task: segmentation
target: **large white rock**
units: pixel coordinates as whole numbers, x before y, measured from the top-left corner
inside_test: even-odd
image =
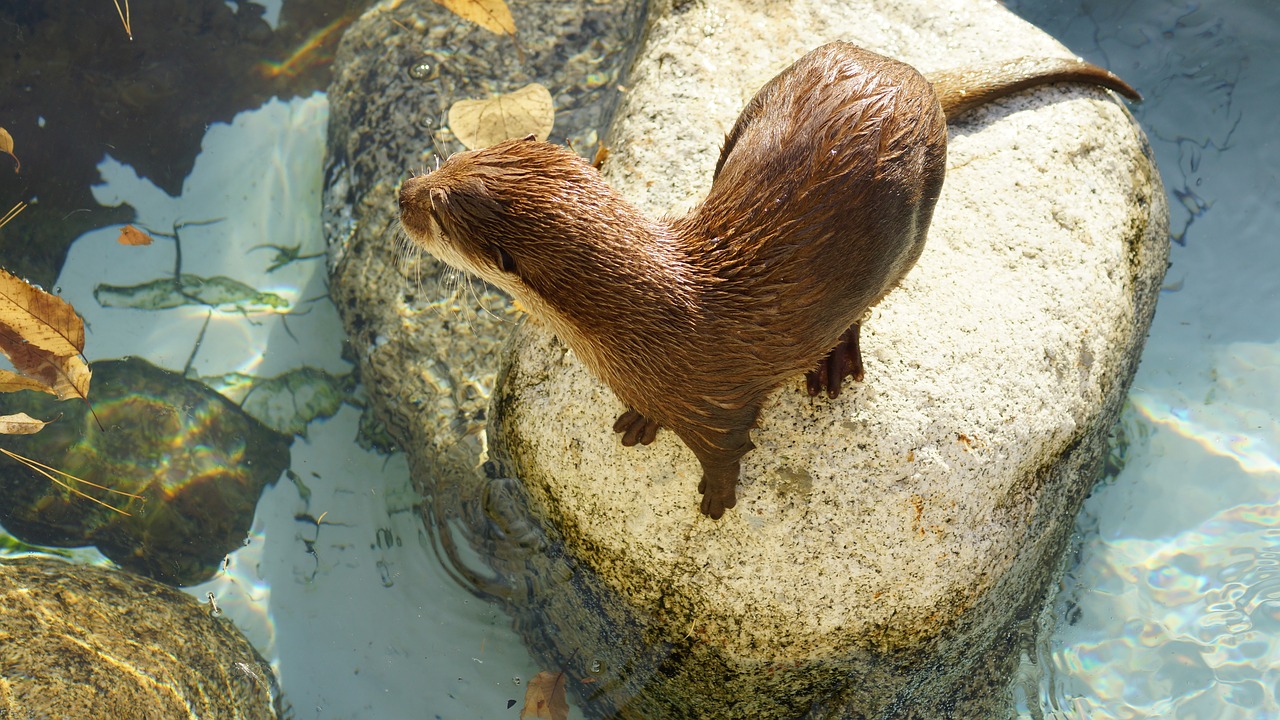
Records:
[[[609,426],[624,406],[560,344],[528,322],[508,349],[508,369],[495,394],[496,447],[526,488],[532,510],[578,569],[592,575],[542,616],[562,634],[548,641],[563,658],[607,658],[613,667],[646,666],[597,691],[599,706],[656,716],[743,717],[876,713],[895,707],[953,708],[944,697],[969,687],[984,654],[1041,601],[1079,504],[1092,483],[1146,334],[1167,255],[1167,208],[1141,129],[1116,99],[1096,87],[1050,86],[1002,100],[952,125],[947,178],[923,258],[903,283],[877,307],[862,331],[867,380],[835,401],[809,399],[800,376],[777,392],[764,411],[743,466],[738,505],[717,522],[697,514],[699,464],[669,431],[649,448],[624,448]],[[614,127],[606,176],[625,195],[653,215],[682,211],[705,194],[724,133],[758,87],[809,49],[832,39],[846,39],[929,70],[1019,55],[1071,55],[1065,48],[991,1],[925,0],[778,3],[712,0],[678,7],[659,1]],[[623,610],[600,611],[596,593],[616,593]],[[664,649],[645,662],[642,647]]]

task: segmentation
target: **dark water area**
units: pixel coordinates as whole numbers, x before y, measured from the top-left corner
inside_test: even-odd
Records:
[[[210,123],[230,121],[237,112],[259,106],[268,98],[304,96],[329,86],[332,52],[343,30],[368,4],[367,0],[313,0],[284,2],[276,27],[265,22],[263,5],[206,0],[138,5],[129,15],[132,40],[111,0],[81,3],[10,1],[0,3],[0,123],[15,140],[15,155],[22,160],[21,174],[0,166],[0,203],[5,210],[18,201],[29,203],[20,221],[0,229],[0,256],[5,267],[44,286],[53,283],[71,241],[89,230],[135,219],[136,211],[127,205],[100,206],[88,189],[99,180],[96,167],[105,153],[130,166],[173,197],[180,194]]]

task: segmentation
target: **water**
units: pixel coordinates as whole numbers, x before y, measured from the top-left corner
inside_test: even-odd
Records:
[[[1007,3],[1086,57],[1115,69],[1147,94],[1136,113],[1149,134],[1171,201],[1175,244],[1167,285],[1120,430],[1121,469],[1096,489],[1079,517],[1076,549],[1035,647],[1027,648],[1013,703],[1024,718],[1278,718],[1280,595],[1276,560],[1280,542],[1280,432],[1274,409],[1280,406],[1280,244],[1276,243],[1280,146],[1271,135],[1280,89],[1280,14],[1268,0],[1197,3],[1142,0],[1124,3],[1045,0]],[[236,622],[273,662],[294,718],[419,717],[466,718],[515,717],[525,682],[539,670],[499,611],[474,599],[449,578],[423,531],[404,460],[361,450],[354,444],[360,412],[349,403],[330,416],[313,418],[292,449],[294,479],[283,479],[264,493],[246,541],[214,578],[187,590]],[[348,371],[334,310],[323,299],[323,263],[301,259],[269,272],[274,250],[259,245],[299,245],[299,256],[323,249],[317,208],[327,103],[318,95],[263,106],[210,128],[194,170],[175,199],[106,152],[94,196],[104,204],[126,200],[139,210],[138,223],[162,231],[195,219],[221,221],[182,229],[184,271],[233,277],[286,299],[299,312],[287,316],[263,307],[101,308],[92,295],[95,283],[138,284],[173,270],[174,243],[129,250],[114,244],[115,227],[86,234],[76,242],[56,286],[90,321],[90,359],[135,355],[221,383],[234,395],[233,371],[275,376],[306,365],[336,377]],[[75,551],[79,560],[103,562],[93,551]]]
[[[1153,0],[1120,3],[1045,0],[1008,5],[1090,60],[1104,63],[1138,86],[1148,99],[1134,110],[1149,136],[1170,198],[1173,241],[1171,264],[1142,363],[1122,423],[1124,469],[1095,489],[1078,519],[1078,549],[1044,624],[1048,632],[1025,665],[1019,713],[1026,718],[1280,718],[1277,553],[1280,548],[1280,429],[1275,416],[1280,404],[1280,301],[1279,184],[1280,150],[1273,123],[1280,97],[1280,13],[1273,2],[1184,2]]]

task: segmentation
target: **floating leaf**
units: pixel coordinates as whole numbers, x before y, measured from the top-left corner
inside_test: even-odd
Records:
[[[121,232],[117,239],[120,244],[128,246],[144,246],[152,244],[153,238],[144,232],[130,225],[126,225],[121,228]]]
[[[551,93],[541,84],[532,83],[515,91],[481,100],[460,100],[451,105],[448,114],[448,123],[455,136],[469,149],[483,148],[505,140],[533,135],[542,141],[548,137],[554,124],[555,112]]]
[[[566,677],[565,673],[554,673],[542,670],[529,681],[525,696],[525,702],[520,715],[521,720],[532,718],[539,718],[545,720],[566,720],[568,716],[568,707],[565,688]]]
[[[20,172],[21,162],[14,153],[14,142],[12,137],[8,131],[0,126],[0,151],[12,157],[15,163],[15,173]]]
[[[188,305],[201,305],[218,308],[233,308],[245,312],[279,310],[289,307],[289,301],[274,293],[257,290],[241,282],[222,276],[208,278],[182,273],[180,282],[172,278],[159,279],[133,286],[117,286],[102,284],[95,287],[94,298],[104,307],[117,307],[150,310],[168,309]]]
[[[34,286],[0,268],[0,350],[10,361],[19,374],[37,382],[38,388],[25,383],[20,389],[38,389],[54,394],[60,399],[87,397],[90,374],[88,366],[80,355],[85,343],[83,322],[72,306],[61,299]],[[10,373],[5,373],[0,382],[6,384],[23,384]]]
[[[464,19],[471,21],[492,32],[499,35],[514,35],[516,31],[514,20],[510,11],[504,0],[434,0],[439,4]]]
[[[36,433],[48,423],[31,417],[25,413],[0,416],[0,434],[12,435]]]
[[[82,352],[85,341],[83,322],[68,302],[32,285],[0,268],[0,322],[21,333],[22,340],[54,355],[73,355]]]

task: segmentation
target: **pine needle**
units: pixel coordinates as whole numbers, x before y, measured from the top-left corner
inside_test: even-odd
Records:
[[[122,10],[119,0],[113,0],[122,23],[130,41],[132,41],[133,37],[131,29],[131,23],[128,0],[124,0],[124,5]]]
[[[56,477],[52,473],[56,474],[77,482],[115,494],[138,500],[146,500],[141,496],[113,489],[90,481],[84,480],[65,472],[30,459],[12,452],[4,448],[0,448],[0,452],[22,463],[36,472],[44,476],[52,482],[74,494],[98,504],[122,515],[131,516],[131,514],[91,496],[63,482]]]
[[[0,227],[2,227],[12,220],[26,208],[27,204],[20,200],[18,203],[0,218]]]

